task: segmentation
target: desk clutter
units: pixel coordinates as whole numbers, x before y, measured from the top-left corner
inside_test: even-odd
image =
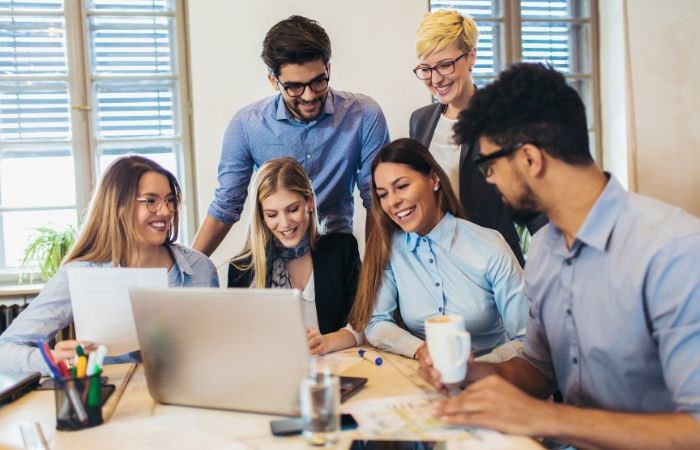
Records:
[[[46,364],[53,375],[55,398],[56,430],[73,431],[95,426],[103,423],[102,406],[114,390],[114,385],[102,385],[102,368],[107,351],[106,346],[101,346],[96,350],[87,355],[79,344],[76,348],[77,356],[73,367],[69,368],[64,360],[56,361],[51,350],[45,341],[40,341],[36,344]]]

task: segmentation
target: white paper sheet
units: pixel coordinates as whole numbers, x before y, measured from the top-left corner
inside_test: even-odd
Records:
[[[128,289],[134,287],[167,288],[167,272],[165,268],[138,269],[134,268],[69,268],[67,272],[77,339],[90,341],[106,345],[109,355],[118,355],[139,349]]]
[[[480,448],[505,448],[510,444],[501,434],[494,431],[477,429],[448,424],[433,416],[432,411],[432,404],[439,399],[445,399],[439,394],[435,393],[431,395],[420,394],[394,397],[380,398],[352,403],[343,408],[344,412],[350,412],[359,424],[358,431],[364,439],[420,440],[429,441],[477,441]],[[461,444],[463,449],[470,449],[469,444]]]

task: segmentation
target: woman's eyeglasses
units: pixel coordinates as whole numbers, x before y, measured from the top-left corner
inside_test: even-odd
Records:
[[[448,59],[438,62],[435,66],[421,65],[415,68],[413,71],[420,80],[427,80],[431,79],[433,70],[437,71],[438,74],[445,76],[455,72],[455,65],[458,60],[470,54],[470,52],[466,52],[454,59]]]
[[[167,197],[164,201],[159,195],[151,194],[136,197],[136,201],[140,203],[145,204],[148,209],[151,213],[158,213],[164,203],[169,212],[173,213],[177,211],[177,203],[175,197]]]

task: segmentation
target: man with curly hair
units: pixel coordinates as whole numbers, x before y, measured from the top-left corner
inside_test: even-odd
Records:
[[[450,422],[489,427],[510,433],[550,438],[580,447],[609,448],[700,448],[700,270],[700,221],[680,209],[624,190],[615,177],[598,169],[589,152],[585,108],[579,96],[560,73],[541,65],[520,63],[503,72],[497,81],[476,93],[469,108],[462,113],[455,130],[459,142],[480,142],[480,157],[475,161],[490,184],[494,184],[507,204],[522,212],[544,212],[551,222],[534,236],[525,271],[525,291],[531,308],[523,352],[508,362],[496,364],[470,362],[464,391],[438,405],[435,412]],[[445,389],[428,356],[421,359],[420,373],[438,388]],[[557,389],[563,394],[563,404],[544,401]]]

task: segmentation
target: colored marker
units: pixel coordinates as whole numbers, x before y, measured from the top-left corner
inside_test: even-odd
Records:
[[[38,341],[37,346],[45,362],[48,367],[54,378],[60,379],[62,376],[53,356],[52,352],[48,346],[45,341]]]
[[[78,361],[76,367],[76,375],[78,378],[82,378],[86,376],[87,372],[87,366],[88,360],[87,358],[84,354],[79,356]]]
[[[381,356],[380,356],[374,352],[370,352],[364,349],[359,349],[358,352],[359,356],[377,365],[377,366],[381,366],[383,364],[383,360]]]
[[[106,356],[108,351],[106,346],[102,345],[100,345],[95,352],[96,352],[97,356],[96,357],[95,363],[98,369],[100,369],[104,366],[104,362],[105,356]]]

